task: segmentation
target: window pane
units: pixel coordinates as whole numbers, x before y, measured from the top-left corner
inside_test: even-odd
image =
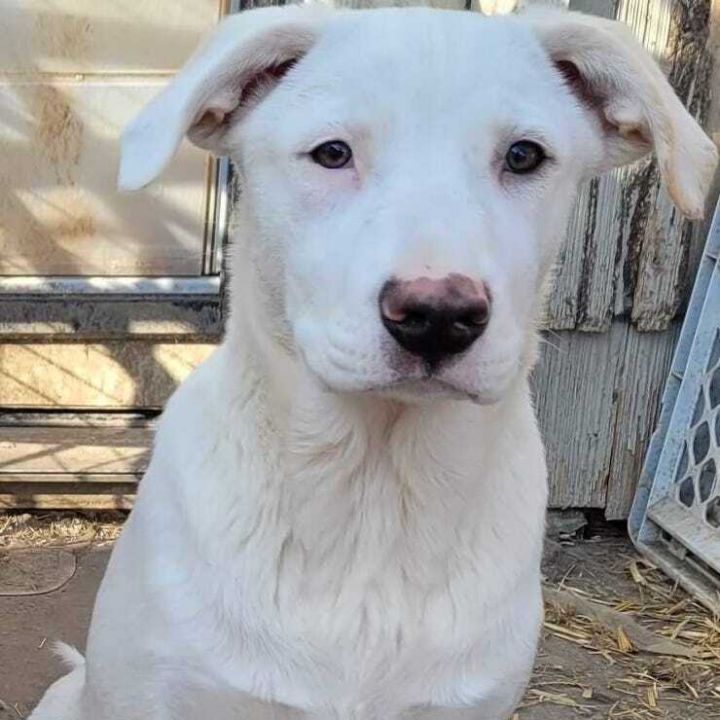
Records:
[[[0,275],[195,275],[201,273],[207,208],[207,190],[210,165],[206,154],[186,144],[159,183],[140,193],[120,194],[115,189],[121,128],[154,96],[217,20],[220,4],[217,0],[159,0],[155,2],[99,2],[91,0],[13,0],[3,10],[3,41],[0,45],[0,224]]]

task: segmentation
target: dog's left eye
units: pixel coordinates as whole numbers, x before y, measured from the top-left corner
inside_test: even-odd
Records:
[[[544,150],[539,144],[526,140],[516,142],[510,146],[505,157],[505,163],[506,169],[515,174],[524,174],[532,172],[540,166],[546,157]]]
[[[340,169],[346,166],[352,159],[352,151],[348,144],[342,141],[335,140],[323,143],[310,152],[310,156],[314,162],[328,169]]]

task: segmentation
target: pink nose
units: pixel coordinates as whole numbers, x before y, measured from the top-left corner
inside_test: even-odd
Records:
[[[446,357],[462,352],[471,346],[484,331],[490,319],[490,299],[486,287],[463,275],[451,274],[442,279],[419,278],[407,281],[394,279],[387,282],[381,291],[379,300],[381,317],[385,327],[398,344],[406,350],[421,357],[430,364],[436,364]]]

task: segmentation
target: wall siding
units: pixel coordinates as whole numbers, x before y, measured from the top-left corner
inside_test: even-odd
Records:
[[[562,349],[557,353],[547,344],[535,374],[538,412],[548,449],[552,507],[603,507],[609,519],[627,517],[648,442],[658,414],[660,398],[670,364],[679,323],[695,274],[699,249],[704,241],[703,223],[689,224],[675,210],[662,186],[655,161],[644,160],[631,167],[614,171],[582,187],[568,229],[566,244],[559,259],[555,289],[548,306],[547,327],[555,331],[548,340]],[[714,16],[711,0],[579,0],[570,2],[570,8],[618,19],[628,24],[661,64],[675,90],[691,111],[711,132],[719,127],[717,100],[712,97],[713,56],[717,54],[717,28],[720,3],[716,0]]]
[[[608,519],[623,519],[628,514],[645,452],[657,418],[662,390],[670,365],[679,327],[676,321],[666,332],[642,333],[626,320],[615,320],[607,333],[557,332],[547,333],[533,378],[538,417],[546,446],[550,488],[550,506],[554,508],[583,507],[604,509]]]

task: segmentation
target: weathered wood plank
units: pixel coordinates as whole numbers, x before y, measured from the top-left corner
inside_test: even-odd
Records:
[[[611,460],[615,417],[614,394],[618,358],[623,351],[627,330],[626,323],[613,323],[610,332],[602,334],[569,332],[551,333],[542,347],[541,358],[533,377],[538,417],[546,446],[549,474],[551,507],[580,507],[601,508],[605,506],[608,472]]]
[[[567,332],[549,334],[548,341],[559,349],[546,344],[533,378],[538,416],[547,448],[550,489],[550,507],[590,507],[605,508],[608,519],[623,519],[627,517],[648,443],[656,422],[662,392],[670,365],[679,324],[662,333],[641,333],[627,321],[615,320],[607,334]]]
[[[626,181],[629,174],[625,169],[617,169],[597,179],[597,193],[596,204],[588,209],[585,250],[585,261],[579,287],[578,329],[593,332],[608,332],[612,320],[616,286],[619,280],[618,255],[622,255],[624,244],[623,240],[622,201]]]
[[[679,215],[663,190],[657,190],[655,202],[644,225],[643,230],[631,316],[638,328],[644,331],[658,331],[666,328],[678,312],[682,301],[682,293],[687,287],[685,273],[690,239],[690,226]]]
[[[5,474],[30,473],[113,473],[142,472],[147,466],[153,434],[148,428],[97,428],[76,426],[56,428],[32,427],[1,427],[0,432],[0,481]]]
[[[679,329],[679,323],[675,323],[667,331],[656,333],[641,333],[630,325],[622,358],[618,358],[618,370],[615,388],[616,406],[616,420],[612,433],[612,453],[608,471],[608,489],[605,513],[608,520],[624,519],[628,516],[649,441],[658,419],[661,397],[670,367]]]
[[[47,429],[70,428],[141,428],[151,431],[155,430],[158,415],[158,411],[138,412],[127,411],[106,413],[96,412],[77,412],[62,410],[57,412],[51,411],[0,411],[0,432],[5,428],[40,428]]]
[[[0,508],[77,509],[130,508],[140,479],[148,464],[156,418],[134,413],[17,413],[0,413]]]
[[[590,198],[593,196],[593,183],[587,183],[580,188],[571,214],[565,240],[560,250],[556,265],[553,287],[547,306],[544,323],[546,327],[558,330],[569,330],[576,327],[578,316],[578,299],[584,263],[585,251],[584,235],[587,224],[586,217],[587,208],[592,205]]]
[[[161,408],[177,386],[197,364],[209,356],[215,346],[208,343],[157,343],[137,341],[114,341],[101,344],[57,343],[0,343],[0,407],[9,408]]]
[[[8,297],[0,294],[0,336],[5,340],[33,340],[43,336],[50,337],[54,342],[71,339],[100,340],[135,337],[151,340],[176,338],[195,339],[219,337],[222,327],[220,312],[221,299],[218,294],[193,297],[176,296],[118,297],[72,297],[54,296],[47,298],[12,296]]]
[[[61,493],[67,493],[69,488],[83,494],[89,492],[90,486],[98,485],[97,491],[107,493],[110,485],[122,486],[123,492],[134,493],[141,478],[141,474],[114,473],[62,472],[60,473],[12,473],[6,474],[0,473],[0,488],[4,493],[10,487],[18,489],[21,494],[26,494],[42,488],[49,493],[55,490]]]
[[[128,510],[132,509],[135,497],[134,488],[118,488],[115,492],[107,493],[90,493],[70,492],[64,493],[42,492],[34,488],[30,490],[27,484],[6,493],[0,493],[0,510],[7,509],[80,510],[96,510],[105,509]]]

